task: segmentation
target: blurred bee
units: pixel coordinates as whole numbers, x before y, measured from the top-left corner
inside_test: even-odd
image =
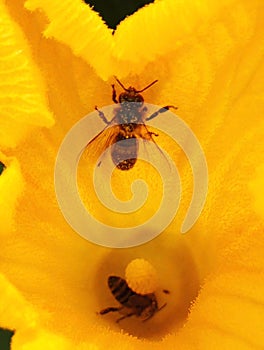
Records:
[[[126,318],[130,317],[134,315],[143,318],[143,322],[147,320],[154,316],[154,314],[162,309],[166,304],[162,305],[159,309],[156,297],[154,293],[143,295],[138,294],[131,289],[129,287],[126,281],[120,277],[116,276],[109,276],[108,281],[108,286],[111,292],[115,298],[121,305],[120,307],[109,307],[102,310],[100,312],[101,315],[108,314],[106,313],[119,311],[126,307],[130,311],[125,315],[116,320],[116,323]]]
[[[114,83],[112,86],[112,101],[120,106],[114,109],[114,116],[109,122],[104,113],[95,106],[99,116],[107,126],[96,136],[88,143],[87,147],[99,138],[104,150],[108,147],[112,145],[111,154],[111,158],[118,169],[123,170],[128,170],[134,167],[137,160],[139,144],[138,143],[138,139],[142,138],[142,139],[155,142],[152,136],[158,136],[157,134],[148,130],[144,122],[152,119],[172,108],[177,109],[177,107],[168,105],[161,108],[148,117],[144,117],[147,111],[147,107],[144,104],[144,98],[140,93],[146,90],[158,81],[157,79],[141,90],[137,90],[133,87],[125,88],[123,84],[115,77],[118,84],[125,90],[117,97]],[[123,140],[127,142],[118,142]]]

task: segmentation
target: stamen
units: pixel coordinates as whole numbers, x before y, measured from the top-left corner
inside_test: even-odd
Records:
[[[157,273],[154,267],[147,261],[143,259],[138,258],[130,262],[127,266],[125,273],[126,281],[128,285],[132,290],[138,294],[144,295],[155,292],[158,286],[158,278]]]

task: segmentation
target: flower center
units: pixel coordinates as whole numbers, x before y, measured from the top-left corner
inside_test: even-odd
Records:
[[[198,272],[192,255],[189,249],[185,243],[185,238],[179,238],[175,244],[170,244],[168,240],[173,239],[173,233],[165,239],[162,236],[144,245],[131,249],[111,250],[101,263],[96,275],[93,289],[97,291],[95,305],[99,311],[106,308],[116,308],[114,312],[110,312],[102,315],[98,314],[99,322],[116,331],[122,330],[129,334],[144,339],[161,340],[166,334],[173,333],[183,326],[187,318],[189,309],[191,304],[197,296],[200,286],[200,282]],[[135,279],[135,273],[132,277],[130,273],[125,272],[126,267],[134,258],[143,257],[156,269],[159,282],[158,288],[151,294],[147,294],[147,296],[154,296],[158,305],[147,300],[132,298],[133,302],[138,302],[141,306],[144,301],[147,310],[143,310],[142,315],[135,315],[131,307],[121,309],[123,300],[118,294],[124,294],[128,290],[120,292],[121,285],[117,288],[113,287],[109,288],[108,281],[110,275],[120,276],[124,281],[128,274],[130,277]],[[123,317],[120,322],[116,322],[121,317],[131,313],[134,314],[128,317]],[[153,271],[148,267],[152,275]],[[144,315],[147,320],[142,319]],[[152,311],[153,315],[149,316]]]

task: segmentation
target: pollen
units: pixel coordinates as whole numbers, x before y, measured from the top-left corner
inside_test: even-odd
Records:
[[[127,265],[125,273],[126,281],[128,285],[132,290],[138,294],[144,295],[155,292],[158,286],[158,279],[157,272],[153,266],[149,262],[144,259],[140,258],[133,260]]]

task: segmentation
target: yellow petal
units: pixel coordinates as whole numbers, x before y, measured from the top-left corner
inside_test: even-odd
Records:
[[[228,349],[260,349],[263,345],[264,296],[263,271],[264,266],[263,249],[263,242],[259,240],[260,231],[244,230],[243,236],[232,245],[229,249],[222,253],[221,261],[217,269],[214,273],[205,283],[197,300],[191,310],[188,321],[183,329],[178,336],[179,345],[181,349],[211,349],[215,348]],[[168,341],[171,345],[174,339],[168,336]]]
[[[36,329],[32,330],[21,330],[23,331],[18,330],[15,334],[12,339],[12,350],[40,350],[44,349],[49,350],[69,350],[73,348],[73,344],[66,340],[64,336],[57,335],[51,332],[41,329]]]
[[[143,65],[149,62],[154,61],[160,56],[166,55],[174,51],[182,45],[182,40],[185,41],[188,36],[193,34],[200,26],[201,22],[206,23],[215,16],[226,6],[232,6],[233,1],[223,1],[220,3],[208,0],[202,1],[196,1],[188,0],[183,2],[181,1],[170,0],[168,1],[157,1],[153,4],[146,6],[138,11],[132,16],[129,17],[119,25],[115,33],[117,50],[114,51],[115,56],[121,59],[127,58],[131,62],[143,63]]]
[[[35,326],[37,321],[37,315],[35,311],[32,306],[28,303],[22,295],[7,279],[3,274],[0,274],[0,301],[0,326],[9,329],[14,330],[22,328],[30,328]]]
[[[51,126],[53,123],[53,118],[47,107],[46,90],[45,86],[39,71],[33,60],[27,41],[20,27],[13,20],[2,0],[0,4],[1,17],[0,46],[0,54],[1,58],[0,65],[0,84],[1,88],[0,97],[0,109],[1,113],[0,126],[0,145],[7,147],[13,147],[20,141],[27,131],[32,129],[32,126]]]
[[[259,15],[263,9],[260,1],[256,0],[250,3],[226,0],[219,3],[208,0],[198,1],[187,1],[183,2],[171,0],[163,1],[157,1],[153,4],[146,6],[127,18],[118,26],[114,37],[99,16],[80,0],[69,1],[62,4],[58,1],[28,0],[25,6],[32,11],[39,8],[45,12],[50,22],[45,32],[48,37],[53,37],[69,46],[75,54],[83,58],[93,66],[99,76],[106,80],[110,75],[126,76],[130,74],[141,73],[147,65],[163,58],[171,53],[177,52],[181,48],[186,49],[196,39],[199,43],[204,36],[209,36],[218,30],[223,40],[211,41],[211,46],[215,49],[214,56],[218,61],[224,58],[230,49],[234,39],[236,46],[240,40],[248,40],[251,34],[252,22],[256,14],[255,9],[259,6]],[[230,16],[225,15],[230,12]]]
[[[249,185],[251,190],[254,197],[254,206],[256,211],[264,218],[264,198],[263,194],[264,184],[264,164],[257,166],[256,175],[255,177]]]
[[[16,158],[11,157],[7,157],[2,153],[0,151],[0,160],[6,167],[2,173],[0,177],[0,194],[1,192],[0,201],[0,208],[1,206],[0,215],[0,220],[1,224],[0,229],[0,235],[3,235],[1,239],[4,240],[3,236],[11,233],[14,229],[14,218],[16,206],[19,198],[23,190],[24,186],[24,181],[22,177],[20,167]]]
[[[102,76],[107,77],[109,76],[110,62],[110,58],[112,47],[112,39],[111,30],[107,28],[100,16],[81,0],[68,0],[63,2],[57,1],[27,0],[26,7],[31,10],[39,8],[45,12],[49,19],[50,23],[44,33],[46,37],[54,37],[58,40],[69,45],[75,55],[80,56],[90,63]]]

